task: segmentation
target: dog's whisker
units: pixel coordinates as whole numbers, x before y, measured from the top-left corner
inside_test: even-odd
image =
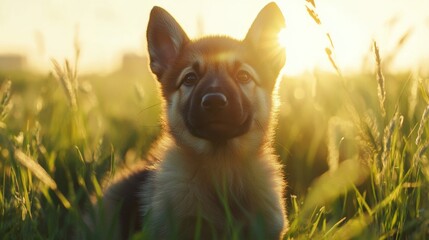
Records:
[[[162,102],[157,103],[146,107],[142,109],[138,112],[138,115],[142,114],[143,112],[149,109],[153,108],[162,104]]]

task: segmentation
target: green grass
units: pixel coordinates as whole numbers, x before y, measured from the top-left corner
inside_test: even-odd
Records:
[[[429,79],[409,73],[391,75],[385,72],[385,101],[381,104],[376,72],[342,77],[337,74],[319,73],[295,78],[284,77],[280,92],[282,104],[276,140],[277,151],[285,165],[288,187],[287,200],[291,225],[287,238],[306,239],[423,239],[429,236],[429,193],[428,128]],[[103,181],[112,177],[118,167],[129,165],[142,158],[159,131],[159,100],[154,81],[147,72],[136,74],[117,73],[103,77],[92,76],[79,78],[69,74],[74,69],[62,69],[58,64],[57,72],[46,76],[18,74],[9,74],[10,83],[2,75],[0,138],[0,190],[0,236],[4,239],[57,239],[70,238],[77,230],[89,236],[103,236],[103,230],[91,235],[82,219],[82,212],[88,208],[91,198],[101,197]],[[71,87],[64,87],[68,80]]]

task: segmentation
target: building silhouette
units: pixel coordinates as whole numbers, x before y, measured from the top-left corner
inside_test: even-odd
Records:
[[[24,56],[17,54],[0,54],[0,71],[6,71],[4,72],[13,71],[21,71],[25,70],[26,64],[26,59]]]

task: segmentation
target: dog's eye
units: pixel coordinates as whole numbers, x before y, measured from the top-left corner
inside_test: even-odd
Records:
[[[251,76],[250,73],[244,70],[239,70],[236,74],[236,80],[240,82],[241,83],[246,83],[250,81],[251,80]]]
[[[189,72],[191,73],[187,73],[183,79],[182,82],[185,86],[192,86],[196,84],[198,80],[198,76],[193,72]]]

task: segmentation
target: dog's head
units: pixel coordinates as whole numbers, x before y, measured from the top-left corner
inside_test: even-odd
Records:
[[[155,6],[151,13],[147,32],[148,46],[150,58],[150,68],[161,84],[162,93],[167,105],[167,119],[170,130],[178,142],[195,145],[196,140],[204,141],[211,144],[221,144],[245,135],[254,130],[261,130],[268,125],[271,107],[271,95],[278,75],[285,62],[285,53],[278,43],[278,34],[285,24],[283,16],[276,3],[271,3],[263,8],[251,26],[244,40],[240,41],[227,37],[207,37],[193,41],[189,39],[184,31],[171,15],[161,8]]]

